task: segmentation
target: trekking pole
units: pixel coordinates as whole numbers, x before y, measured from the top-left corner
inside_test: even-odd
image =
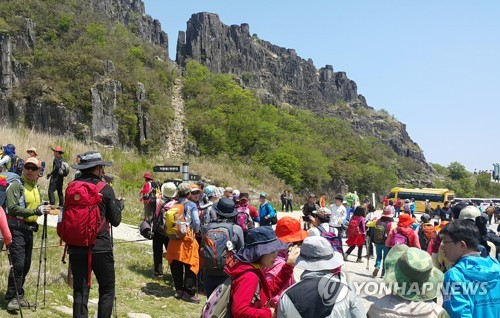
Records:
[[[42,263],[42,255],[44,251],[44,249],[46,253],[46,249],[43,248],[47,245],[46,244],[45,240],[47,228],[47,216],[45,213],[44,218],[44,222],[42,232],[42,238],[40,250],[39,264],[37,280],[36,296],[35,299],[34,311],[36,311],[38,307],[38,296],[40,284],[40,280]]]
[[[114,318],[117,318],[117,305],[116,288],[114,291],[114,306],[113,304],[114,310]],[[113,227],[111,224],[110,229],[111,240],[112,250],[113,255],[114,253],[114,244],[113,231]],[[113,267],[113,271],[115,270]]]
[[[42,236],[44,232],[44,272],[43,301],[43,306],[45,309],[46,303],[46,293],[47,273],[47,236],[48,232],[47,227],[47,214],[44,214],[44,218],[43,231]]]
[[[22,307],[20,302],[20,298],[19,294],[16,280],[15,275],[14,268],[12,260],[10,253],[9,247],[10,246],[6,245],[6,251],[8,258],[10,270],[10,273],[12,273],[13,283],[14,281],[14,286],[16,293],[16,298],[18,303],[20,316],[23,318]]]
[[[371,257],[370,251],[371,241],[369,236],[367,234],[366,239],[367,255],[367,261],[366,270],[369,270],[369,265],[370,255]]]

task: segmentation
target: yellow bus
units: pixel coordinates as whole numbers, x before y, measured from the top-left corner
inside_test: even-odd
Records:
[[[403,210],[404,200],[414,198],[416,203],[416,212],[425,212],[425,201],[429,200],[432,209],[434,210],[439,204],[442,209],[444,201],[452,201],[455,197],[454,191],[447,189],[425,188],[413,188],[415,189],[408,188],[404,188],[396,187],[391,189],[388,195],[388,199],[396,203],[397,199],[401,199],[401,210]]]

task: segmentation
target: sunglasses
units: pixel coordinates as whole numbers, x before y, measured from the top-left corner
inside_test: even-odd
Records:
[[[24,166],[25,169],[31,171],[35,171],[39,170],[39,168],[35,166],[29,165],[31,166]]]

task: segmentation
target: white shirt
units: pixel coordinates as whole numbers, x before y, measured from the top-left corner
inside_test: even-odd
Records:
[[[330,225],[338,225],[342,224],[342,222],[346,217],[347,212],[345,207],[341,204],[340,206],[335,205],[337,204],[332,204],[330,207],[332,214],[330,217]]]
[[[312,236],[320,236],[321,234],[320,230],[316,227],[312,227],[312,228],[308,230],[309,235]],[[325,232],[329,232],[330,230],[330,225],[327,223],[321,223],[320,225],[324,230]],[[333,228],[333,232],[337,237],[338,235],[338,230],[335,228]]]

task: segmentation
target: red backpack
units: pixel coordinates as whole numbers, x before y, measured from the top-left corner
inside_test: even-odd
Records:
[[[73,181],[68,186],[66,190],[62,217],[57,225],[57,232],[62,241],[66,243],[62,261],[63,263],[68,245],[89,248],[88,266],[89,270],[88,286],[90,286],[91,276],[91,263],[92,253],[91,249],[96,242],[96,237],[106,223],[101,217],[99,206],[102,200],[100,193],[107,184],[102,181],[97,184],[83,181]]]
[[[360,218],[356,216],[355,216],[353,217],[352,217],[348,224],[347,232],[348,236],[349,237],[353,237],[358,235],[362,233],[359,227],[360,223]]]

